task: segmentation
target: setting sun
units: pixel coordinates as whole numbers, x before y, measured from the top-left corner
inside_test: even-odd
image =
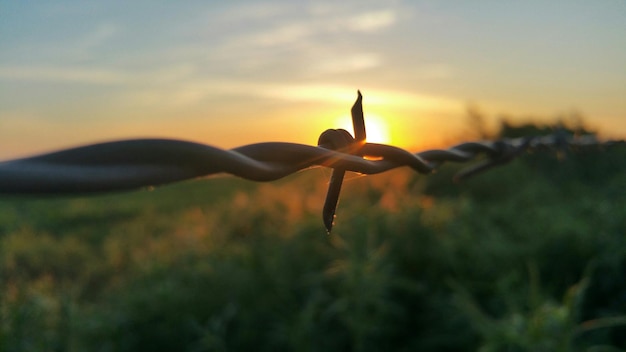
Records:
[[[388,124],[386,120],[377,115],[366,114],[365,115],[366,141],[370,143],[391,144],[392,142],[391,136]],[[351,117],[346,115],[339,118],[336,123],[337,128],[345,129],[354,135],[354,131]]]

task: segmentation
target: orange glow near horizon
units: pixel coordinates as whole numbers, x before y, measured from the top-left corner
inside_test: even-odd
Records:
[[[232,2],[165,2],[157,6],[124,6],[109,1],[95,7],[83,1],[46,6],[33,2],[3,2],[0,22],[0,161],[97,142],[133,138],[169,138],[187,140],[226,149],[254,143],[275,141],[314,145],[325,129],[342,127],[353,133],[349,111],[361,90],[368,140],[413,151],[450,146],[461,139],[474,138],[468,119],[468,107],[478,107],[488,127],[497,128],[501,118],[549,122],[569,116],[580,116],[604,138],[623,139],[626,135],[626,77],[615,73],[623,71],[626,49],[621,34],[626,28],[623,18],[626,2],[612,2],[601,7],[590,1],[566,6],[552,2],[520,3],[514,10],[507,6],[491,6],[488,11],[476,11],[476,7],[446,2],[434,6],[420,2],[308,2],[262,3],[247,0]],[[500,31],[493,31],[493,23],[509,23]],[[152,19],[167,17],[167,21],[156,23]]]

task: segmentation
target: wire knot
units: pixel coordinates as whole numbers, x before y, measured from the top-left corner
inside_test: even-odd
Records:
[[[485,160],[473,166],[467,168],[459,172],[455,177],[455,181],[460,181],[466,179],[490,169],[507,163],[511,161],[530,148],[533,138],[529,137],[527,138],[523,138],[511,140],[502,140],[491,143],[486,152],[488,158]]]
[[[321,134],[318,140],[318,146],[328,149],[349,153],[354,148],[351,148],[355,145],[356,141],[351,134],[347,131],[343,129],[328,129]]]

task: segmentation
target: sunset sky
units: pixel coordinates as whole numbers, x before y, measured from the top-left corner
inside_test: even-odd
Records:
[[[363,92],[365,116],[386,130],[394,145],[416,148],[443,145],[467,131],[466,107],[475,106],[492,118],[498,115],[548,117],[582,114],[590,125],[608,137],[626,138],[626,1],[279,1],[271,2],[245,1],[45,1],[31,2],[0,0],[0,158],[5,159],[93,142],[138,137],[164,137],[190,140],[226,148],[262,141],[286,141],[315,145],[319,133],[328,128],[345,127],[358,88]]]

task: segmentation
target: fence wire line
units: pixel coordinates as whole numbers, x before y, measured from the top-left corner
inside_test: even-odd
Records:
[[[400,167],[407,166],[422,174],[428,174],[446,162],[467,162],[485,155],[484,160],[460,172],[456,177],[463,179],[485,170],[505,163],[526,152],[537,150],[600,147],[624,144],[624,141],[601,141],[592,135],[574,137],[557,134],[547,136],[462,143],[445,150],[436,149],[413,153],[388,145],[368,143],[337,151],[318,146],[276,142],[252,144],[228,150],[186,141],[162,139],[144,139],[117,141],[90,145],[27,158],[0,162],[0,194],[63,194],[118,191],[166,184],[221,173],[226,173],[254,181],[273,181],[307,168],[318,166],[341,169],[366,174],[376,174]]]
[[[364,174],[374,174],[405,166],[409,167],[419,173],[429,174],[446,162],[467,162],[480,158],[484,159],[461,171],[455,178],[464,179],[494,167],[508,162],[526,152],[549,149],[565,150],[569,148],[606,147],[624,143],[624,141],[600,141],[594,135],[570,136],[563,131],[547,136],[462,143],[445,150],[436,149],[424,151],[413,154],[401,148],[382,144],[367,143],[361,95],[358,91],[358,97],[351,110],[355,138],[347,130],[325,130],[318,139],[318,146],[277,142],[252,144],[228,150],[186,141],[162,139],[136,139],[94,144],[21,159],[0,162],[0,194],[24,195],[67,194],[119,191],[166,184],[221,173],[226,173],[255,181],[273,181],[310,167],[321,166],[333,169],[322,214],[324,224],[329,234],[333,226],[337,204],[345,171],[352,171]]]

